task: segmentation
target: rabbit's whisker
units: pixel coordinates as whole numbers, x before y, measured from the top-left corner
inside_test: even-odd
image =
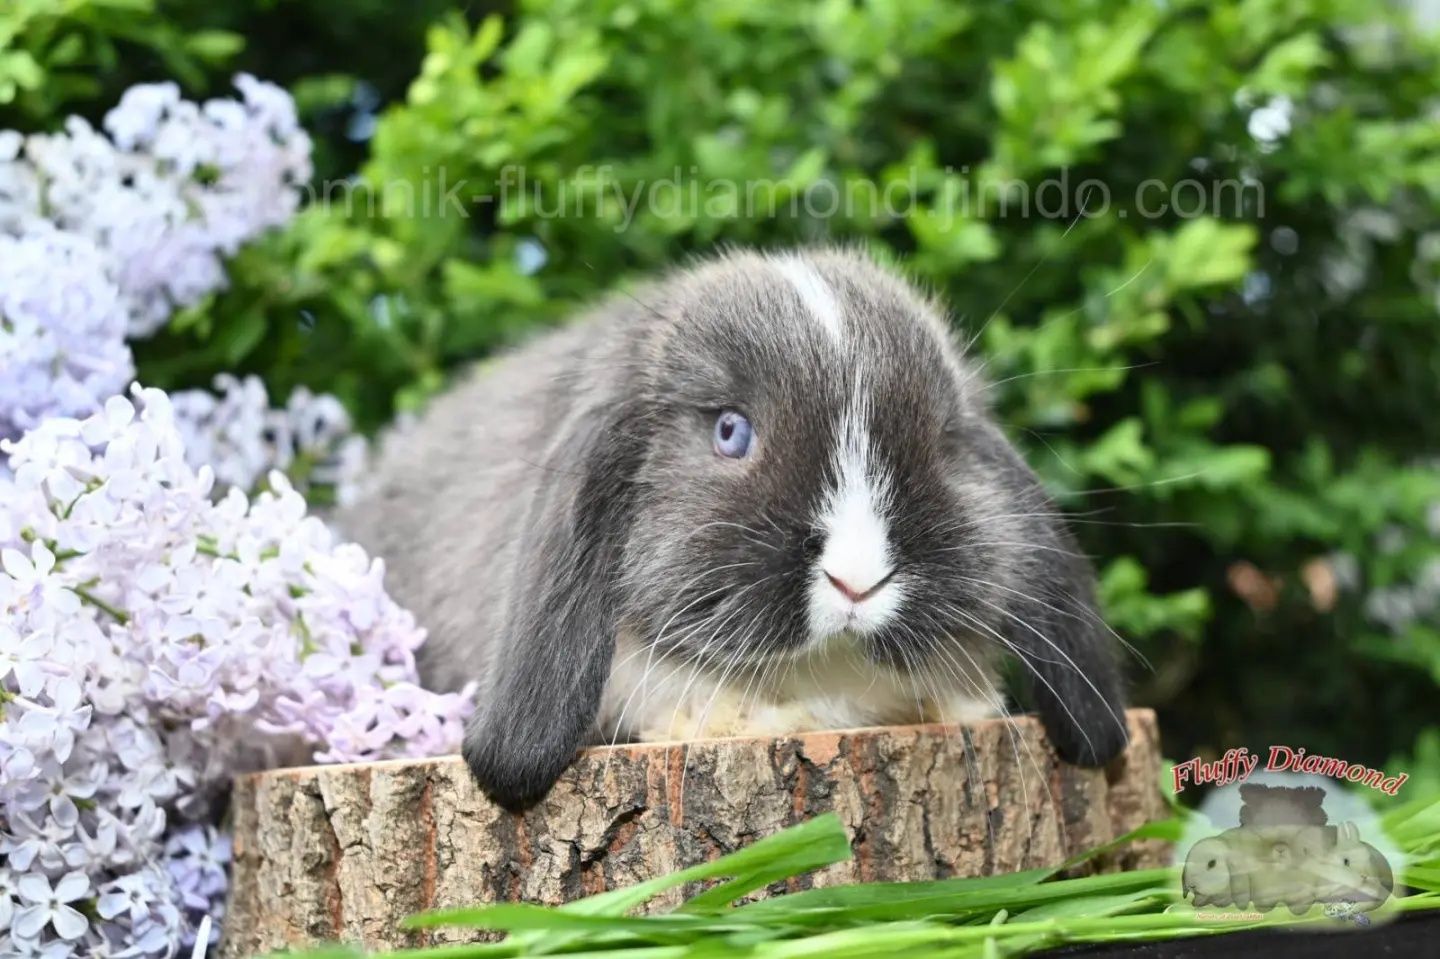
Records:
[[[685,702],[694,683],[707,666],[707,655],[711,647],[721,636],[726,625],[737,615],[744,611],[744,605],[737,606],[716,623],[699,651],[690,656],[693,664],[690,677],[677,699],[668,728],[673,729],[681,707]],[[730,602],[737,600],[745,593],[778,574],[771,574],[752,582],[743,587],[730,597]],[[713,621],[719,610],[711,617]]]
[[[1005,586],[986,580],[961,576],[960,579],[973,584],[997,589],[1041,606],[1060,615],[1080,621],[1090,621],[1101,627],[1125,649],[1140,660],[1149,669],[1154,670],[1147,658],[1135,647],[1127,641],[1116,631],[1097,613],[1068,593],[1063,595],[1075,606],[1078,611],[1064,610],[1022,590]]]
[[[1051,552],[1078,559],[1087,559],[1091,558],[1084,554],[1051,545],[1019,541],[972,541],[959,546],[943,547],[937,552],[962,552],[974,549],[988,547],[1005,547],[1031,549]]]
[[[933,693],[935,700],[933,704],[936,714],[942,724],[949,725],[949,718],[946,714],[946,702],[937,692]],[[939,650],[941,646],[933,634],[928,634],[917,631],[913,635],[918,639],[923,640],[926,648],[933,652]],[[988,838],[992,849],[996,848],[993,819],[987,814],[985,818]],[[978,685],[967,681],[963,675],[963,671],[952,665],[950,668],[958,680],[975,688],[979,692]],[[922,661],[926,664],[926,673],[937,674],[936,663],[932,657],[925,657]],[[1021,780],[1022,796],[1028,808],[1028,790],[1022,771]],[[943,685],[937,678],[936,683]],[[1003,715],[1003,706],[1000,711]],[[962,739],[962,750],[964,744]]]
[[[659,643],[665,636],[666,632],[675,619],[705,600],[724,592],[729,587],[723,586],[709,592],[701,594],[684,606],[677,609],[663,625],[649,646],[638,649],[615,665],[622,665],[635,655]],[[679,592],[681,596],[694,584],[716,573],[731,569],[757,565],[755,562],[741,562],[710,568],[685,583]]]
[[[998,690],[990,684],[968,678],[970,674],[960,668],[950,653],[952,648],[958,650],[970,664],[975,676],[984,676],[984,670],[963,643],[946,644],[932,639],[931,644],[948,662],[956,677],[972,688],[980,699],[987,701],[996,709],[996,714],[1004,720],[1007,726],[1007,734],[1015,756],[1017,772],[1021,779],[1022,794],[1028,810],[1029,806],[1028,788],[1024,769],[1021,764],[1019,742],[1025,738],[1013,716],[1006,708]],[[1037,777],[1044,787],[1047,800],[1053,800],[1047,779],[1035,758],[1033,751],[1027,746],[1024,753]]]
[[[1101,703],[1105,703],[1105,698],[1089,676],[1061,647],[1027,621],[1001,606],[982,599],[979,601],[996,610],[1039,638],[1061,655],[1080,678],[1090,689]],[[1112,709],[1106,709],[1122,733],[1128,735],[1128,731],[1121,716]],[[1092,745],[1083,727],[1076,720],[1075,725],[1086,739],[1088,745]]]
[[[1089,746],[1094,749],[1087,731],[1053,685],[1034,665],[1018,646],[1004,636],[1000,632],[973,615],[962,609],[951,607],[955,614],[977,626],[1015,654],[1018,658],[1051,693]],[[1071,660],[1071,665],[1088,684],[1089,680]],[[1036,631],[1047,642],[1054,646],[1055,644]],[[1056,647],[1057,651],[1068,660],[1070,659]]]
[[[1067,512],[1055,510],[1043,510],[997,514],[988,514],[978,519],[948,527],[939,527],[930,531],[932,535],[951,534],[981,528],[999,520],[1016,519],[1055,519],[1077,524],[1136,529],[1167,528],[1191,528],[1198,524],[1186,522],[1126,522],[1101,520],[1088,518],[1112,511],[1109,507],[1079,512]]]
[[[1014,381],[1038,376],[1057,375],[1076,373],[1095,373],[1128,372],[1155,366],[1154,362],[1098,367],[1050,368],[1025,372],[1000,379],[986,382],[979,392],[987,392]]]
[[[611,742],[618,740],[623,726],[624,717],[636,693],[646,687],[653,664],[655,652],[665,637],[666,633],[677,617],[703,601],[724,592],[726,587],[720,587],[697,597],[685,606],[676,611],[666,622],[653,640],[632,651],[611,667],[612,675],[621,667],[643,652],[647,655],[646,667],[640,681],[627,698],[615,723],[611,736]],[[752,561],[710,568],[688,581],[682,589],[687,589],[704,578],[725,570],[755,565]]]

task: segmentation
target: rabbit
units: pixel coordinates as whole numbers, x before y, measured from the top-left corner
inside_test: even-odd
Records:
[[[1188,853],[1182,871],[1182,891],[1198,907],[1209,905],[1245,907],[1253,904],[1259,911],[1268,911],[1283,903],[1297,915],[1315,903],[1317,879],[1314,865],[1335,842],[1336,830],[1332,825],[1284,824],[1242,825],[1197,842]]]
[[[1251,900],[1259,911],[1268,911],[1282,904],[1297,916],[1315,904],[1319,884],[1318,865],[1336,842],[1337,830],[1335,826],[1307,824],[1277,824],[1273,825],[1239,827],[1239,831],[1247,832],[1253,840],[1250,845],[1252,868],[1246,885]]]
[[[1363,840],[1354,822],[1340,824],[1338,840],[1317,859],[1316,870],[1318,877],[1316,898],[1324,902],[1349,903],[1354,910],[1364,912],[1376,909],[1388,899],[1394,890],[1394,874],[1389,862],[1380,850]]]
[[[989,413],[980,366],[954,341],[940,305],[858,250],[819,249],[778,252],[730,251],[681,268],[480,365],[437,399],[415,424],[385,439],[367,489],[336,518],[342,530],[387,562],[389,587],[431,632],[419,662],[423,681],[445,692],[478,680],[477,704],[461,750],[482,789],[502,805],[519,809],[542,798],[584,745],[705,735],[752,735],[985,716],[1002,711],[996,672],[1003,653],[1021,658],[1037,709],[1060,757],[1075,764],[1102,766],[1124,748],[1123,685],[1111,634],[1095,609],[1092,570],[1037,480]]]
[[[1182,895],[1191,898],[1194,906],[1244,904],[1248,899],[1248,887],[1243,892],[1236,888],[1236,879],[1244,870],[1243,858],[1232,844],[1223,835],[1204,838],[1195,843],[1188,853],[1182,869]]]

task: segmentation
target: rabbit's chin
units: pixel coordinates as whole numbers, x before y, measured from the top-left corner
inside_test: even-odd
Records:
[[[601,741],[655,742],[741,736],[779,736],[810,731],[931,722],[964,723],[999,715],[1004,710],[992,668],[984,663],[957,679],[953,669],[918,680],[871,661],[853,640],[827,643],[824,648],[748,670],[696,667],[690,662],[648,655],[644,644],[632,636],[620,635],[597,727]]]

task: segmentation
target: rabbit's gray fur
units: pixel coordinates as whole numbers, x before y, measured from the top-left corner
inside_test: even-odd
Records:
[[[1121,684],[1108,634],[1093,608],[1092,574],[1033,475],[990,417],[977,371],[952,340],[941,311],[893,273],[854,251],[820,250],[786,254],[732,253],[683,269],[482,365],[431,405],[418,424],[388,437],[366,494],[338,518],[342,528],[387,562],[389,587],[431,632],[420,663],[427,684],[446,691],[479,679],[480,693],[464,751],[482,786],[503,803],[522,804],[544,794],[584,742],[681,734],[689,720],[711,732],[788,731],[804,726],[956,718],[999,709],[992,666],[1004,651],[1022,655],[1037,707],[1063,756],[1090,765],[1110,760],[1125,744]],[[715,416],[725,409],[741,409],[755,426],[754,452],[742,459],[721,458],[711,444]],[[874,597],[853,605],[827,587],[822,562],[867,585],[888,568]]]

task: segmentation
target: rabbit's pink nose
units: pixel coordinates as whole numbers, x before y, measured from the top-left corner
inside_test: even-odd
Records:
[[[833,587],[853,603],[858,604],[871,597],[882,588],[890,579],[894,572],[893,570],[867,586],[858,587],[826,571],[825,575]]]

